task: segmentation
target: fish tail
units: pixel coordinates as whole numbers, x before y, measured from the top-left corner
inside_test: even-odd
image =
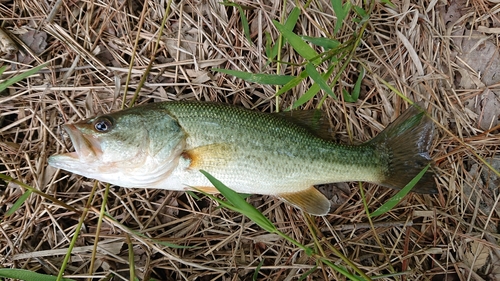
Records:
[[[414,105],[407,110],[376,137],[368,143],[381,152],[381,156],[387,164],[384,170],[382,178],[378,184],[391,188],[397,189],[401,189],[405,186],[432,161],[429,153],[434,131],[434,125],[432,121],[426,114],[421,105]],[[418,193],[437,193],[436,184],[434,178],[434,173],[431,167],[411,190]]]

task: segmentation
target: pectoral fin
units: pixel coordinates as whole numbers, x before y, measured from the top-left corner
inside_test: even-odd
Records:
[[[221,143],[223,144],[213,144],[202,146],[187,150],[182,153],[182,157],[190,161],[189,169],[200,169],[209,170],[214,167],[221,167],[227,164],[232,158],[234,152],[231,146],[227,144]]]
[[[284,193],[277,195],[282,199],[292,205],[310,214],[314,215],[323,216],[329,213],[330,207],[330,201],[321,193],[313,187],[297,192],[289,193]]]

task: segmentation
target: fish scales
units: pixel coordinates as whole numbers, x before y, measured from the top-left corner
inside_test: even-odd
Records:
[[[75,124],[69,124],[64,127],[70,136],[76,152],[51,156],[48,164],[79,174],[126,187],[159,188],[173,190],[187,190],[193,187],[208,191],[215,191],[212,185],[198,170],[205,170],[236,191],[242,193],[275,195],[307,212],[318,215],[327,214],[330,202],[312,186],[325,183],[351,181],[367,181],[393,188],[402,188],[421,170],[432,161],[428,153],[433,132],[433,125],[422,110],[413,106],[386,128],[381,134],[365,144],[355,146],[340,144],[320,137],[306,126],[307,122],[282,114],[269,114],[218,103],[202,102],[164,102],[149,104],[91,118]],[[428,172],[415,188],[416,192],[429,193],[437,192],[432,172]]]
[[[304,128],[288,121],[278,114],[266,114],[237,107],[207,103],[192,103],[187,106],[183,103],[172,102],[159,104],[172,115],[187,134],[187,150],[202,146],[223,143],[234,145],[230,163],[223,167],[214,161],[212,166],[203,168],[230,187],[239,192],[248,193],[271,194],[286,192],[293,192],[297,186],[308,186],[325,183],[347,181],[378,181],[384,172],[381,163],[382,159],[372,147],[364,146],[350,146],[340,145],[316,136]],[[191,181],[186,177],[186,182],[192,186],[207,184],[206,179],[201,175],[198,181]],[[255,177],[265,179],[258,183],[254,182]]]

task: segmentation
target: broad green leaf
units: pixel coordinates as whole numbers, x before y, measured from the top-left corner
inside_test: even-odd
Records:
[[[239,212],[243,214],[253,221],[262,228],[267,231],[273,233],[277,231],[276,227],[261,213],[253,206],[247,202],[236,192],[232,190],[226,186],[207,172],[203,170],[199,170],[229,202],[232,208],[229,208]]]
[[[211,69],[215,71],[228,74],[242,79],[246,81],[261,84],[280,85],[284,85],[289,82],[295,78],[294,76],[285,75],[263,74],[257,74],[246,72],[234,70],[222,69],[216,68]]]
[[[337,48],[340,44],[340,42],[339,41],[323,37],[315,37],[305,36],[301,36],[303,39],[315,45],[322,47],[326,49],[333,49]]]
[[[47,63],[40,65],[29,70],[23,73],[21,73],[12,77],[11,78],[1,82],[0,85],[0,93],[8,87],[32,75],[36,73],[41,69],[47,66],[49,64]]]
[[[320,87],[322,89],[329,95],[332,97],[336,97],[333,91],[326,81],[326,80],[316,69],[311,63],[307,63],[305,69],[309,76],[313,79],[315,83],[317,83]]]
[[[274,20],[273,21],[274,24],[279,31],[287,40],[296,52],[302,56],[305,59],[315,65],[321,64],[321,59],[316,51],[310,46],[299,36],[294,33],[278,22]]]
[[[369,217],[373,217],[381,215],[389,211],[395,207],[412,189],[418,182],[427,171],[429,169],[430,165],[429,163],[422,171],[418,174],[402,189],[395,195],[385,203],[369,215],[371,216]]]
[[[21,280],[30,281],[55,281],[57,280],[57,276],[43,274],[35,272],[29,270],[19,269],[4,268],[0,268],[0,277],[17,279]],[[75,281],[74,279],[64,278],[60,279],[63,281]]]
[[[29,197],[32,193],[32,191],[28,190],[22,194],[15,202],[12,206],[5,214],[5,216],[9,216],[15,213],[24,203]]]

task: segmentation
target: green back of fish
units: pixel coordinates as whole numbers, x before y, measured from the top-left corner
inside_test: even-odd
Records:
[[[236,167],[240,168],[239,172],[251,169],[257,174],[271,174],[266,179],[272,178],[276,181],[275,185],[281,185],[285,188],[295,182],[303,186],[322,183],[357,180],[370,181],[378,181],[385,165],[381,162],[384,158],[379,157],[372,147],[339,145],[331,141],[320,138],[299,122],[295,123],[279,114],[267,114],[238,107],[215,103],[183,102],[168,102],[155,105],[168,111],[185,131],[187,135],[188,149],[192,149],[217,144],[227,144],[232,148],[226,157],[230,157],[231,161],[239,163]]]

